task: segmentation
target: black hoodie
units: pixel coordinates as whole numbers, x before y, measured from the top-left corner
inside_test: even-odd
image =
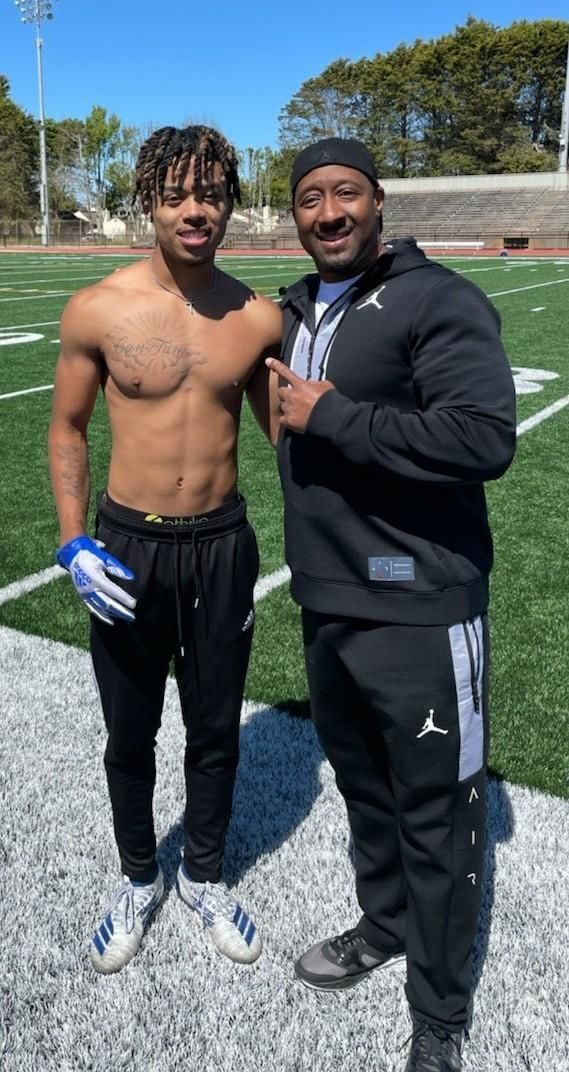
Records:
[[[425,257],[412,238],[394,241],[357,283],[320,366],[322,376],[336,385],[316,402],[304,436],[287,431],[279,437],[278,459],[285,500],[286,557],[292,571],[292,595],[303,607],[326,614],[407,624],[453,624],[486,610],[492,546],[482,481],[498,478],[509,466],[515,450],[515,399],[512,375],[499,335],[499,315],[480,290],[462,277]],[[288,289],[282,299],[284,318],[283,360],[290,365],[296,336],[303,319],[315,337],[314,304],[320,277],[310,274]],[[326,325],[328,313],[319,321],[318,332]]]

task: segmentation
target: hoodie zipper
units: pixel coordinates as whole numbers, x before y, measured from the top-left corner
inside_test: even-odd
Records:
[[[352,303],[352,298],[359,282],[358,281],[350,287],[331,303],[323,313],[310,336],[310,341],[307,362],[307,370],[308,374],[307,379],[312,379],[312,362],[313,354],[318,335],[324,322],[337,305],[343,301],[345,302],[345,308],[342,315],[339,319],[324,351],[318,371],[318,381],[323,379],[326,362],[331,347],[341,323]],[[303,315],[303,320],[306,325],[306,321]],[[316,303],[313,302],[314,308]]]

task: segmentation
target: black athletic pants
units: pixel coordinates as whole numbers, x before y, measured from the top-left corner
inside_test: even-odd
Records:
[[[363,915],[358,927],[372,946],[389,953],[405,950],[407,958],[407,998],[419,1018],[456,1030],[465,1024],[471,987],[471,953],[480,903],[485,829],[485,771],[488,736],[488,639],[486,615],[451,626],[415,627],[335,619],[303,610],[303,627],[313,720],[347,806],[354,846],[357,893]]]
[[[240,709],[253,631],[253,591],[259,564],[255,535],[247,520],[244,500],[238,497],[202,517],[178,518],[142,514],[111,502],[105,492],[100,498],[96,532],[108,550],[135,573],[135,580],[123,584],[137,599],[135,623],[116,622],[112,627],[93,617],[91,633],[92,658],[108,733],[105,764],[122,871],[133,880],[150,881],[154,876],[156,843],[152,810],[155,775],[155,742],[160,723],[168,670],[173,657],[186,733],[185,767],[186,791],[184,863],[194,881],[218,881],[221,876],[224,842],[230,815],[238,756]]]

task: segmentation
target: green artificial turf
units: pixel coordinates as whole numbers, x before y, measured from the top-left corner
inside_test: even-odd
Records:
[[[569,439],[569,406],[519,437],[517,458],[507,475],[487,489],[495,546],[495,562],[491,590],[492,682],[492,739],[490,759],[492,769],[512,781],[568,797],[569,707],[567,620],[567,443]],[[556,372],[559,378],[538,384],[538,391],[518,397],[519,423],[569,394],[569,358],[567,352],[569,293],[569,265],[545,261],[532,265],[510,259],[508,263],[478,259],[447,262],[491,294],[502,317],[504,341],[513,366]],[[53,565],[58,529],[48,478],[46,444],[52,393],[48,390],[1,400],[2,506],[0,588]],[[38,341],[0,346],[0,394],[51,384],[57,355],[58,319],[67,297],[40,293],[49,290],[71,292],[99,271],[101,277],[131,258],[48,258],[0,255],[0,298],[23,295],[24,288],[36,286],[41,292],[31,300],[0,303],[0,331],[14,328],[43,335]],[[258,603],[256,629],[246,689],[247,699],[283,706],[299,715],[307,715],[307,693],[298,612],[284,584]],[[240,487],[248,501],[249,515],[258,535],[262,576],[279,569],[284,562],[281,495],[274,455],[244,404],[240,442]],[[68,578],[63,577],[9,602],[0,603],[0,624],[84,648],[88,643],[88,615],[75,596]],[[219,262],[258,290],[272,294],[307,268],[308,261],[260,258],[228,259]],[[108,424],[102,399],[97,405],[89,431],[93,491],[104,486],[109,446]],[[530,291],[519,288],[553,283]]]

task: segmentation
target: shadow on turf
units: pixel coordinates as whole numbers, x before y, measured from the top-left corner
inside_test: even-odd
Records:
[[[241,730],[241,757],[235,789],[233,811],[226,844],[224,876],[229,885],[236,884],[261,857],[278,849],[307,816],[320,792],[319,768],[324,758],[310,719],[309,701],[295,701],[289,718],[279,707],[265,708],[253,714]],[[472,1020],[477,985],[480,981],[487,953],[495,896],[496,846],[513,838],[514,818],[506,784],[501,777],[489,772],[487,795],[488,812],[484,878],[479,919],[473,953],[473,986],[469,1025]],[[183,843],[183,828],[181,820],[173,825],[159,845],[158,855],[163,868],[167,891],[174,886]]]
[[[294,718],[311,720],[311,709],[310,700],[307,698],[302,700],[290,699],[282,701],[277,701],[274,705],[274,708]]]
[[[237,883],[259,858],[278,849],[307,816],[320,792],[319,768],[324,757],[309,717],[309,706],[297,701],[293,713],[296,717],[288,718],[278,707],[266,708],[254,713],[242,727],[240,742],[240,760],[235,788],[232,815],[227,837],[224,864],[224,878],[230,886]],[[174,886],[183,846],[183,826],[181,819],[174,824],[158,846],[158,857],[163,868],[167,890]]]

